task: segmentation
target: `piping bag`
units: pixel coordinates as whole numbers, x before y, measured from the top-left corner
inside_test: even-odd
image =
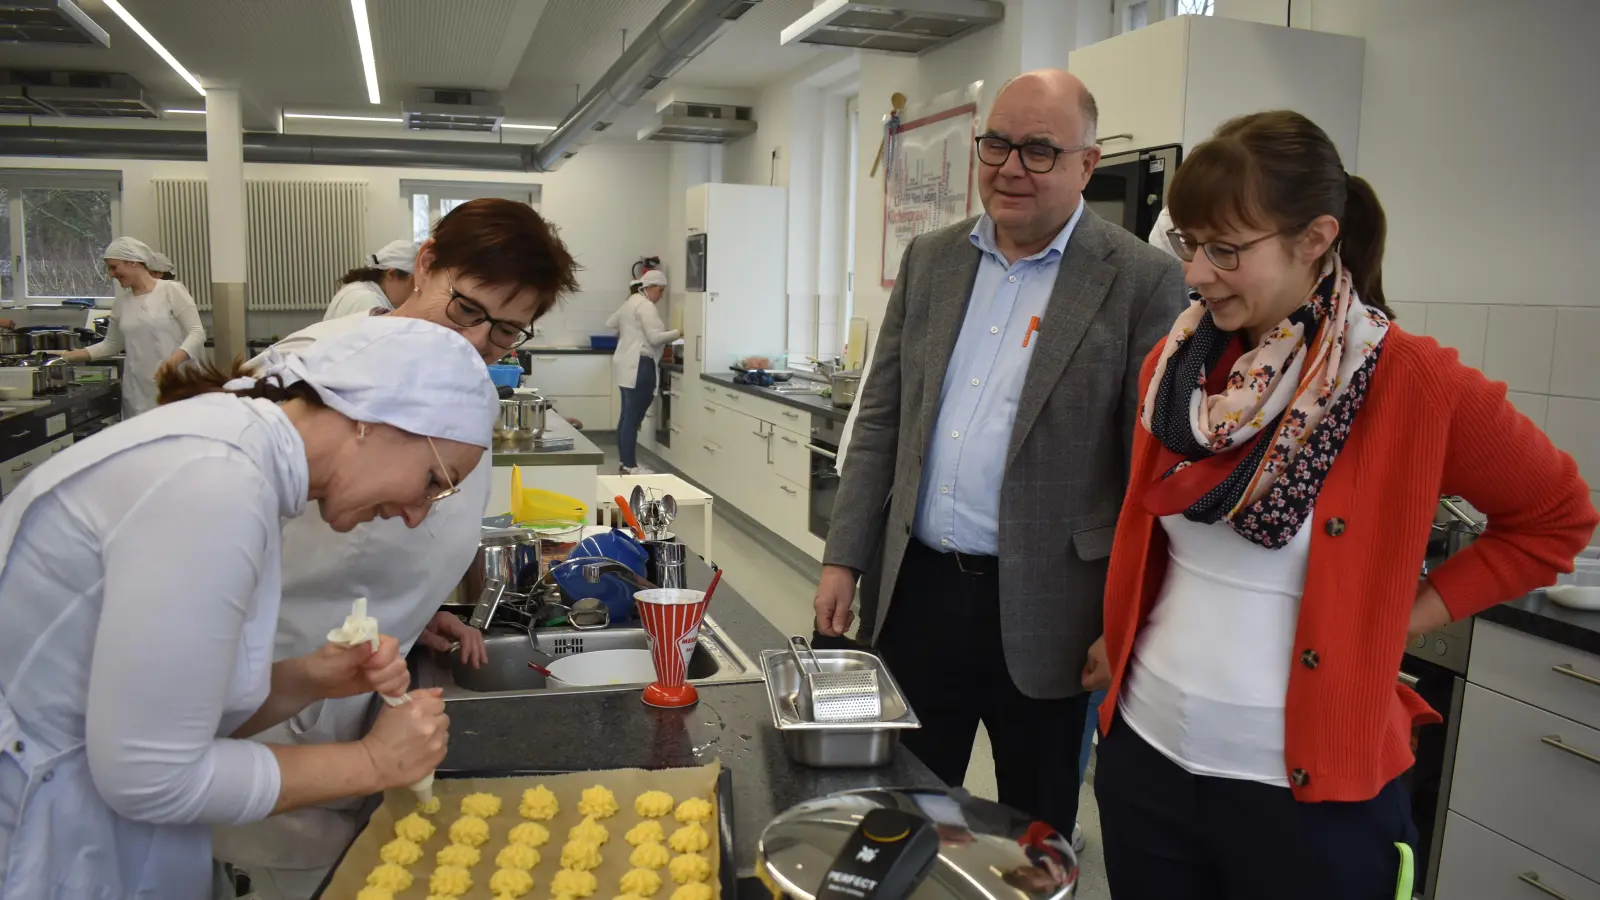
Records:
[[[347,616],[342,626],[330,631],[326,637],[329,642],[349,646],[353,646],[368,641],[375,652],[379,645],[378,621],[367,614],[367,598],[359,597],[354,601],[351,614]],[[417,794],[419,802],[430,805],[433,801],[433,774],[411,785],[411,789]],[[410,702],[410,696],[403,694],[397,697],[380,695],[382,700],[390,706],[399,706]]]

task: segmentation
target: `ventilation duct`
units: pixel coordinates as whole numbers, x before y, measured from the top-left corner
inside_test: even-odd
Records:
[[[818,0],[811,11],[782,30],[780,44],[801,43],[835,48],[867,50],[908,54],[919,54],[954,41],[1002,20],[1004,5],[993,0],[876,0],[872,3],[853,0]]]
[[[642,32],[536,150],[533,163],[538,171],[552,171],[615,121],[615,116],[673,75],[717,38],[723,29],[746,12],[759,0],[673,0]]]
[[[531,146],[511,144],[367,138],[246,132],[243,138],[244,162],[267,163],[464,169],[522,172],[533,171]],[[206,159],[205,133],[198,131],[33,127],[0,127],[0,156],[15,156],[202,161]]]
[[[9,43],[91,45],[109,48],[109,34],[71,0],[0,0],[0,44]]]

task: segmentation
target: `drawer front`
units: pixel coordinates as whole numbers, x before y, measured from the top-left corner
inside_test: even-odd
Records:
[[[546,394],[547,399],[551,400],[557,413],[568,419],[576,419],[582,422],[583,430],[609,431],[617,428],[617,420],[611,416],[611,407],[608,398],[588,396],[553,396]]]
[[[44,417],[33,415],[20,415],[0,422],[0,459],[8,460],[22,455],[46,442],[45,421]]]
[[[611,358],[604,355],[541,355],[534,353],[531,357],[529,374],[526,378],[527,384],[546,396],[608,396],[617,390],[611,376]]]
[[[1469,681],[1600,730],[1600,657],[1480,619],[1475,622],[1469,667]]]
[[[1457,814],[1451,813],[1448,817],[1434,895],[1437,900],[1582,900],[1600,900],[1600,885]]]
[[[1600,732],[1476,685],[1467,684],[1450,798],[1450,809],[1592,880],[1600,880],[1600,757]]]
[[[762,488],[767,494],[763,522],[770,530],[793,544],[799,536],[807,533],[809,521],[809,495],[807,491],[780,478],[768,478],[763,481]]]
[[[775,429],[772,439],[772,449],[773,469],[777,475],[808,491],[810,479],[810,454],[805,440],[783,429]]]
[[[793,409],[778,403],[773,403],[776,418],[771,421],[781,429],[787,430],[801,437],[805,437],[809,429],[809,422],[810,414]]]

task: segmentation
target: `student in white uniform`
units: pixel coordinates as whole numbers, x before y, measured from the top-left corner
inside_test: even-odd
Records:
[[[301,655],[319,645],[325,632],[343,622],[352,596],[367,596],[370,610],[408,653],[414,641],[444,652],[459,642],[461,659],[472,666],[485,660],[482,635],[440,608],[474,558],[490,489],[492,458],[487,454],[460,484],[462,495],[438,506],[421,527],[409,530],[396,521],[372,521],[342,535],[313,514],[287,524],[284,534],[283,598],[276,650],[278,659]],[[440,219],[417,257],[413,296],[383,319],[422,319],[457,331],[473,345],[484,363],[495,361],[527,339],[534,321],[548,311],[562,294],[576,289],[575,262],[551,226],[527,205],[503,199],[479,199],[462,204]],[[216,828],[216,856],[245,870],[261,898],[308,898],[357,831],[361,802],[329,802],[247,826]],[[370,697],[317,703],[257,739],[273,742],[307,744],[355,740],[362,735],[370,709]],[[274,350],[296,352],[362,326],[369,316],[319,322],[281,341]],[[407,373],[404,383],[426,391],[427,375]]]
[[[656,306],[665,294],[668,279],[662,271],[653,269],[643,273],[633,294],[607,319],[606,327],[619,330],[618,344],[613,356],[613,373],[621,395],[621,410],[618,427],[619,471],[623,474],[639,474],[646,471],[637,464],[637,434],[654,396],[658,360],[663,347],[681,336],[681,332],[665,328]]]
[[[419,246],[410,240],[397,240],[389,243],[366,259],[367,264],[350,270],[340,281],[341,286],[332,299],[324,316],[325,321],[353,315],[367,315],[374,309],[393,310],[407,299],[415,289],[413,273]]]
[[[236,369],[231,379],[209,366],[183,367],[163,374],[166,405],[73,445],[40,467],[0,508],[0,764],[0,896],[162,899],[206,897],[212,880],[211,824],[258,821],[270,814],[414,783],[443,760],[448,723],[438,691],[415,691],[409,704],[385,709],[361,742],[307,747],[243,741],[321,698],[403,693],[410,679],[392,636],[376,650],[322,643],[300,658],[272,661],[281,582],[281,522],[314,509],[329,528],[342,533],[380,517],[417,528],[436,503],[447,508],[460,480],[490,445],[497,397],[476,352],[455,333],[412,319],[362,319],[360,327],[294,354],[276,354],[259,370]]]
[[[206,335],[194,300],[180,282],[158,280],[150,268],[155,252],[144,243],[130,237],[119,237],[108,246],[103,255],[110,273],[120,286],[111,309],[109,328],[104,340],[87,348],[60,354],[75,364],[125,354],[121,383],[123,419],[131,418],[156,407],[156,374],[163,365],[177,365],[192,359],[202,359]]]

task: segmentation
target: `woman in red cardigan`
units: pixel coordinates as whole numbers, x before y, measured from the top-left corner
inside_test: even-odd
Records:
[[[1598,518],[1574,463],[1507,402],[1505,391],[1431,340],[1394,326],[1380,284],[1386,218],[1369,183],[1346,172],[1327,134],[1298,113],[1279,111],[1230,120],[1182,164],[1170,188],[1171,239],[1196,299],[1145,365],[1129,487],[1119,521],[1105,595],[1105,633],[1084,673],[1086,688],[1106,687],[1096,779],[1110,887],[1118,900],[1395,897],[1402,850],[1416,841],[1407,796],[1396,780],[1412,763],[1411,724],[1438,717],[1396,677],[1408,637],[1554,582],[1590,538]],[[1430,526],[1440,494],[1460,494],[1489,518],[1477,542],[1418,580]]]

